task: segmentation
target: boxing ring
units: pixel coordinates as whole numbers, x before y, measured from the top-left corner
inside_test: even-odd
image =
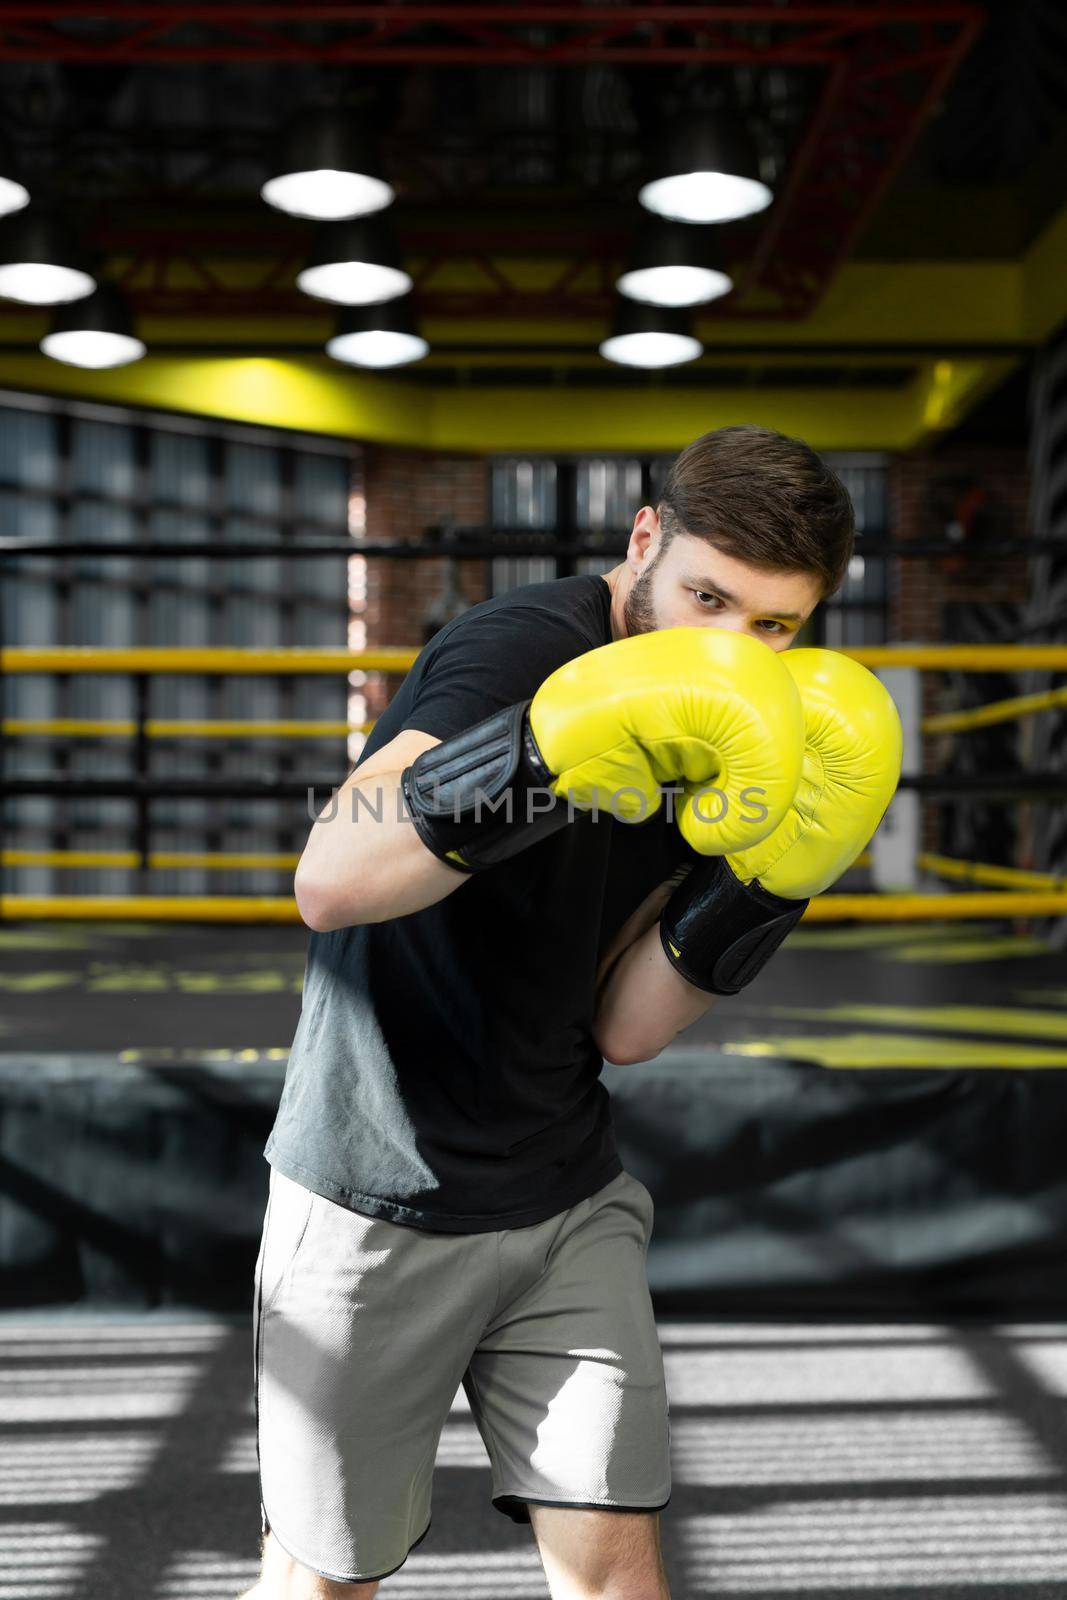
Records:
[[[352,739],[373,724],[315,720],[186,720],[151,717],[149,683],[154,677],[241,675],[285,677],[373,672],[404,675],[418,652],[403,649],[349,650],[158,648],[15,647],[0,652],[0,682],[4,675],[129,675],[136,686],[137,718],[119,720],[6,718],[2,738],[132,741],[137,775],[131,780],[78,779],[79,792],[88,796],[133,796],[138,802],[138,848],[124,851],[3,850],[5,867],[132,868],[145,877],[155,870],[266,868],[288,875],[296,865],[296,855],[258,852],[153,852],[149,843],[152,800],[164,798],[278,797],[323,803],[345,774],[279,783],[152,778],[149,755],[153,742],[214,739],[230,741]],[[1067,887],[1053,876],[1018,872],[911,851],[917,869],[956,881],[1008,885],[994,893],[959,895],[826,892],[808,907],[805,922],[957,919],[1067,915]],[[0,915],[5,919],[216,921],[300,921],[294,900],[287,896],[38,896],[0,896]],[[1067,646],[884,646],[840,651],[873,670],[884,672],[1067,672]],[[1055,773],[991,775],[977,786],[906,767],[899,788],[900,795],[1002,794],[1051,800],[1067,795],[1067,778]],[[922,718],[918,731],[928,734],[979,728],[1067,704],[1067,690],[1054,690],[995,703],[979,712],[948,713]],[[0,796],[61,795],[67,786],[57,779],[0,778]]]
[[[1067,1305],[1067,1207],[1059,1132],[1067,1105],[1067,994],[1048,931],[1067,910],[1067,886],[1052,875],[930,851],[893,809],[986,792],[1044,806],[1063,796],[1067,779],[1053,773],[987,773],[983,789],[966,776],[924,771],[915,755],[923,735],[963,737],[995,720],[1036,716],[1065,697],[1055,688],[964,711],[916,712],[902,789],[870,848],[836,890],[817,898],[783,951],[746,994],[720,1006],[653,1063],[606,1068],[624,1161],[657,1197],[657,1224],[648,1270],[659,1310],[692,1313],[1062,1313]],[[151,685],[160,675],[404,673],[415,654],[404,650],[21,649],[3,653],[5,674],[131,674],[139,715],[120,721],[8,718],[4,740],[76,739],[133,742],[135,777],[77,780],[90,794],[134,796],[139,812],[134,850],[33,850],[5,840],[4,866],[130,867],[146,892],[129,895],[4,895],[0,935],[7,948],[0,1078],[4,1181],[0,1201],[0,1267],[6,1304],[94,1303],[243,1310],[265,1197],[264,1143],[274,1114],[298,1007],[305,936],[290,895],[154,895],[149,888],[157,870],[261,868],[287,879],[297,858],[283,852],[173,852],[154,847],[151,808],[163,795],[274,795],[323,802],[344,771],[286,781],[154,777],[152,749],[183,738],[351,740],[366,724],[237,720],[214,723],[153,718]],[[899,647],[847,652],[891,677],[902,703],[921,707],[925,673],[1067,671],[1067,647]],[[55,792],[62,780],[5,777],[8,795]],[[897,892],[873,886],[880,874],[908,885]]]

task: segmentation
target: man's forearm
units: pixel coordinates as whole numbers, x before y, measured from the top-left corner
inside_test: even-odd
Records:
[[[303,921],[318,932],[408,915],[440,901],[464,882],[466,877],[437,858],[424,844],[405,813],[398,771],[361,778],[357,769],[324,809],[312,829],[296,872],[295,893]]]
[[[658,922],[654,923],[621,953],[604,977],[598,992],[593,1034],[598,1047],[610,1062],[630,1063],[655,1057],[684,1029],[706,1013],[717,997],[687,983],[666,958],[662,946]]]

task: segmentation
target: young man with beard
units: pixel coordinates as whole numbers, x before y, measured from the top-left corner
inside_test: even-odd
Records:
[[[255,1600],[372,1595],[427,1532],[436,1443],[460,1381],[490,1456],[496,1508],[533,1528],[554,1600],[666,1600],[657,1515],[670,1497],[667,1400],[644,1263],[653,1219],[649,1192],[620,1167],[600,1065],[651,1059],[714,1002],[751,979],[819,891],[868,843],[899,772],[899,723],[881,685],[857,665],[823,650],[782,656],[816,606],[840,584],[853,546],[853,512],[841,482],[805,444],[764,429],[736,426],[702,436],[674,462],[658,507],[637,512],[625,560],[610,572],[527,586],[473,607],[430,641],[372,733],[358,767],[313,829],[295,879],[299,907],[312,932],[302,1014],[267,1155],[272,1184],[256,1279],[256,1397],[265,1551]]]

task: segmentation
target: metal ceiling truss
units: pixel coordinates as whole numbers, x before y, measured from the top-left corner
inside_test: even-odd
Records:
[[[364,3],[219,0],[117,0],[111,4],[86,0],[6,0],[0,6],[0,59],[170,63],[315,61],[324,63],[584,65],[593,62],[648,64],[734,63],[758,67],[792,64],[819,65],[848,54],[856,40],[908,26],[938,31],[922,48],[938,63],[948,35],[969,35],[980,19],[975,6],[950,0],[929,0],[860,4],[702,4],[695,0],[645,0],[645,4],[530,4],[485,0],[480,4],[381,0]]]
[[[416,308],[424,315],[446,315],[463,321],[487,318],[600,318],[609,313],[614,293],[614,278],[622,263],[626,240],[623,232],[582,242],[573,230],[568,235],[496,229],[479,234],[461,227],[435,231],[417,225],[401,230],[405,256],[414,276]],[[132,299],[140,313],[158,316],[277,316],[303,319],[336,315],[339,308],[307,297],[292,286],[305,257],[295,232],[262,228],[225,239],[227,235],[141,227],[104,228],[92,239],[93,248],[110,259],[109,277]],[[552,260],[547,282],[535,289],[523,285],[514,263],[535,257]],[[435,287],[434,279],[462,263],[471,288]]]
[[[408,3],[404,0],[363,3],[78,3],[74,0],[0,0],[0,61],[50,60],[107,63],[313,62],[403,67],[415,64],[584,66],[594,62],[800,68],[813,74],[817,88],[812,115],[789,159],[784,184],[772,208],[736,233],[744,268],[734,293],[708,313],[725,318],[804,319],[818,302],[933,111],[982,24],[979,7],[954,0],[867,4],[696,4],[647,0],[644,5],[612,4]],[[601,248],[601,282],[588,283],[589,252],[572,248],[555,283],[532,291],[518,288],[484,239],[455,226],[417,244],[404,233],[401,207],[397,224],[404,253],[427,256],[416,282],[416,309],[459,317],[604,316],[613,298],[607,257]],[[125,275],[146,310],[253,311],[294,312],[294,295],[282,279],[293,264],[282,255],[262,263],[262,282],[230,291],[222,274],[184,242],[180,256],[197,265],[176,299],[163,264],[146,287],[130,266]],[[486,282],[459,293],[435,289],[431,281],[444,262],[475,260]]]

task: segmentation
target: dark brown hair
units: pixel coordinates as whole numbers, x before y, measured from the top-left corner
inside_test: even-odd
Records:
[[[817,574],[825,598],[842,583],[853,548],[855,527],[853,505],[841,480],[805,442],[759,426],[735,425],[709,432],[688,445],[673,463],[662,489],[658,508],[665,547],[676,533],[687,533],[705,540],[726,554],[761,568]]]

